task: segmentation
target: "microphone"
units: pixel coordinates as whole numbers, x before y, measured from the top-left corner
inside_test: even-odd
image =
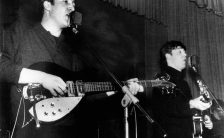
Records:
[[[188,58],[188,65],[194,72],[198,72],[199,62],[199,57],[197,55],[193,55],[189,57]]]
[[[73,11],[75,12],[71,12],[70,15],[70,27],[71,27],[73,32],[76,34],[78,33],[78,26],[81,26],[82,24],[82,13],[81,13],[77,11]]]

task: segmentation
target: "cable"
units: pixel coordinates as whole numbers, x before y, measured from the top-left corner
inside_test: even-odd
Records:
[[[19,104],[17,111],[17,112],[14,124],[10,138],[13,138],[13,136],[15,129],[18,119],[18,117],[21,105],[23,97],[24,96],[21,96]]]

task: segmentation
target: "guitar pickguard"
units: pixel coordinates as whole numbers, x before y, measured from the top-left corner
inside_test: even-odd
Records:
[[[78,104],[81,101],[82,97],[59,97],[61,98],[55,97],[57,98],[50,98],[40,101],[35,104],[36,113],[38,120],[45,122],[52,122],[60,119],[72,111]],[[29,110],[30,113],[33,117],[34,115],[34,111],[33,109],[34,107],[31,107]]]

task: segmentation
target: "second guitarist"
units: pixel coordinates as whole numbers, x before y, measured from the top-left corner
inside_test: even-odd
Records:
[[[192,138],[193,128],[192,115],[193,117],[192,109],[204,110],[208,109],[211,105],[210,103],[206,103],[202,102],[203,97],[200,97],[193,99],[191,93],[188,83],[184,80],[185,74],[186,63],[187,57],[186,48],[182,42],[176,41],[169,41],[164,44],[160,50],[161,71],[168,76],[169,81],[177,85],[172,92],[172,90],[154,89],[152,98],[153,112],[154,116],[157,120],[162,126],[168,134],[168,138]],[[161,138],[161,137],[157,129],[155,127],[155,136],[152,138]],[[210,129],[212,128],[212,123],[211,121],[205,126]]]

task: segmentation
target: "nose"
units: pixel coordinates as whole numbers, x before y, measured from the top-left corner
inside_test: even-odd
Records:
[[[71,12],[75,10],[75,4],[73,3],[68,3],[68,8],[69,12]]]
[[[187,54],[184,50],[183,55],[183,56],[187,57]]]
[[[72,6],[69,6],[68,8],[69,12],[72,12],[76,9]]]

